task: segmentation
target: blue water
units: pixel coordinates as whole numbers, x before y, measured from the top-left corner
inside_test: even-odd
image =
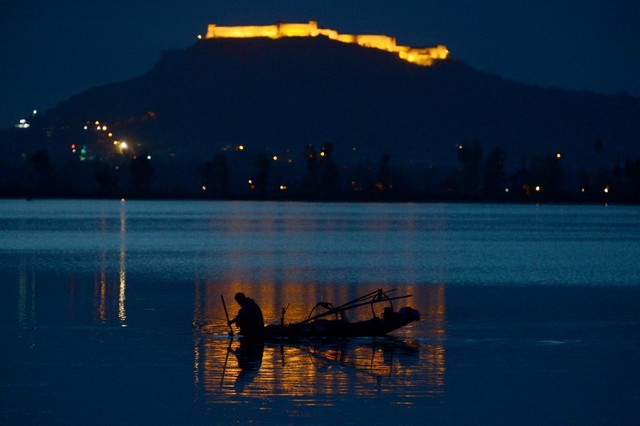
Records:
[[[33,255],[56,271],[93,271],[100,256],[115,264],[123,251],[130,273],[177,278],[206,279],[213,276],[229,275],[236,280],[260,280],[265,274],[276,280],[290,280],[301,284],[318,283],[444,283],[448,285],[638,285],[640,281],[640,208],[611,206],[461,205],[453,204],[346,204],[215,202],[5,201],[0,203],[0,251],[6,255]]]
[[[0,209],[0,337],[4,362],[0,367],[0,424],[84,423],[327,423],[442,424],[637,424],[640,419],[640,218],[639,206],[607,206],[201,202],[37,200],[1,200]],[[224,295],[233,314],[233,293],[243,291],[261,303],[267,322],[278,321],[283,307],[288,307],[286,321],[303,320],[317,301],[344,302],[381,287],[413,296],[395,303],[419,308],[423,318],[385,339],[361,339],[264,346],[253,368],[244,368],[238,354],[239,340],[230,340],[219,295]],[[352,316],[366,318],[373,314],[367,309]]]

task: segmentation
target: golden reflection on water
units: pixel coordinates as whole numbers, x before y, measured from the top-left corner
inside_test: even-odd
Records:
[[[107,258],[108,254],[106,251],[102,251],[100,257],[100,262],[99,273],[94,282],[94,292],[95,310],[97,318],[103,322],[117,318],[122,326],[125,327],[127,318],[126,307],[126,262],[127,250],[126,241],[127,225],[126,204],[122,200],[120,208],[119,227],[120,245],[118,255],[118,278],[116,282],[109,280],[107,272],[108,268]],[[106,233],[106,224],[103,219],[103,227],[102,231]]]
[[[446,317],[445,286],[403,286],[398,293],[413,293],[413,298],[396,301],[395,309],[408,305],[419,308],[422,318],[418,326],[411,325],[394,333],[392,338],[319,339],[298,341],[269,342],[265,345],[247,346],[240,338],[230,339],[220,295],[225,294],[230,316],[234,316],[238,307],[233,300],[234,293],[241,290],[261,304],[267,323],[279,321],[281,307],[288,306],[285,322],[304,320],[317,301],[328,301],[337,304],[351,300],[370,290],[361,285],[357,287],[358,294],[354,294],[354,288],[346,285],[297,285],[293,283],[269,283],[253,284],[234,282],[227,283],[196,281],[194,285],[194,306],[193,315],[194,337],[193,359],[194,384],[204,399],[209,402],[233,402],[234,398],[241,395],[260,399],[279,396],[292,397],[295,404],[307,406],[333,404],[330,400],[336,396],[373,397],[383,396],[397,400],[397,404],[414,404],[418,399],[444,396],[446,365],[446,354],[444,346]],[[350,319],[370,318],[371,310],[365,307]],[[377,305],[375,309],[382,310],[383,306]]]

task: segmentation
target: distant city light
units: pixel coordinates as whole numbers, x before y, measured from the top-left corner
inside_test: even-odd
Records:
[[[609,192],[609,186],[605,186],[604,190],[603,190],[605,194],[608,194]]]
[[[538,192],[541,190],[541,185],[540,187],[539,185],[535,187],[535,191]]]
[[[207,189],[205,185],[202,185],[201,188],[202,191],[206,191],[206,189]]]
[[[242,151],[246,148],[242,145],[239,145],[238,148],[239,151]]]
[[[30,126],[26,119],[20,119],[18,124],[15,125],[15,127],[23,129],[29,128]]]
[[[562,155],[560,154],[562,153],[557,153],[556,156],[557,159],[560,159]]]
[[[33,114],[35,116],[38,112],[35,108],[32,112],[32,116]]]
[[[277,161],[278,160],[278,156],[276,155],[273,156],[273,161]]]
[[[147,155],[147,160],[151,160],[151,155]]]

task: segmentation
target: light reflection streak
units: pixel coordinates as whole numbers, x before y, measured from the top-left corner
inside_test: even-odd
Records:
[[[126,206],[125,202],[121,202],[120,219],[120,241],[119,264],[119,292],[118,317],[123,326],[126,326],[125,322],[127,318],[125,306],[126,294]]]
[[[27,272],[27,264],[23,259],[20,260],[20,270],[18,284],[18,306],[17,315],[18,323],[21,328],[25,328],[34,327],[36,324],[36,281],[34,269],[34,261],[28,262],[31,267],[31,271]]]
[[[100,273],[95,296],[95,300],[97,300],[97,311],[99,320],[103,322],[107,320],[107,307],[108,303],[107,296],[108,294],[107,289],[106,258],[106,254],[104,251],[101,255],[100,264]]]
[[[126,239],[127,226],[126,203],[121,201],[118,230],[120,242],[118,252],[118,261],[117,280],[114,280],[109,272],[109,252],[105,250],[100,253],[100,261],[99,272],[94,281],[94,310],[96,318],[103,322],[114,320],[118,321],[122,327],[127,327],[126,294],[127,269],[126,265],[127,253]],[[102,232],[106,234],[109,232],[107,224],[104,220],[102,223]]]

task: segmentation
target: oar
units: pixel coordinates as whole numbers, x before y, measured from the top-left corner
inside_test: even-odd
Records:
[[[227,321],[228,324],[230,320],[227,309],[223,295],[221,295],[221,298],[225,313]],[[233,329],[230,323],[229,325],[230,331],[229,336],[234,336]]]
[[[229,354],[231,351],[231,347],[233,340],[234,339],[229,339],[229,345],[227,348],[227,352],[224,363],[223,368],[220,385],[220,390],[222,390],[224,382],[227,365]]]

